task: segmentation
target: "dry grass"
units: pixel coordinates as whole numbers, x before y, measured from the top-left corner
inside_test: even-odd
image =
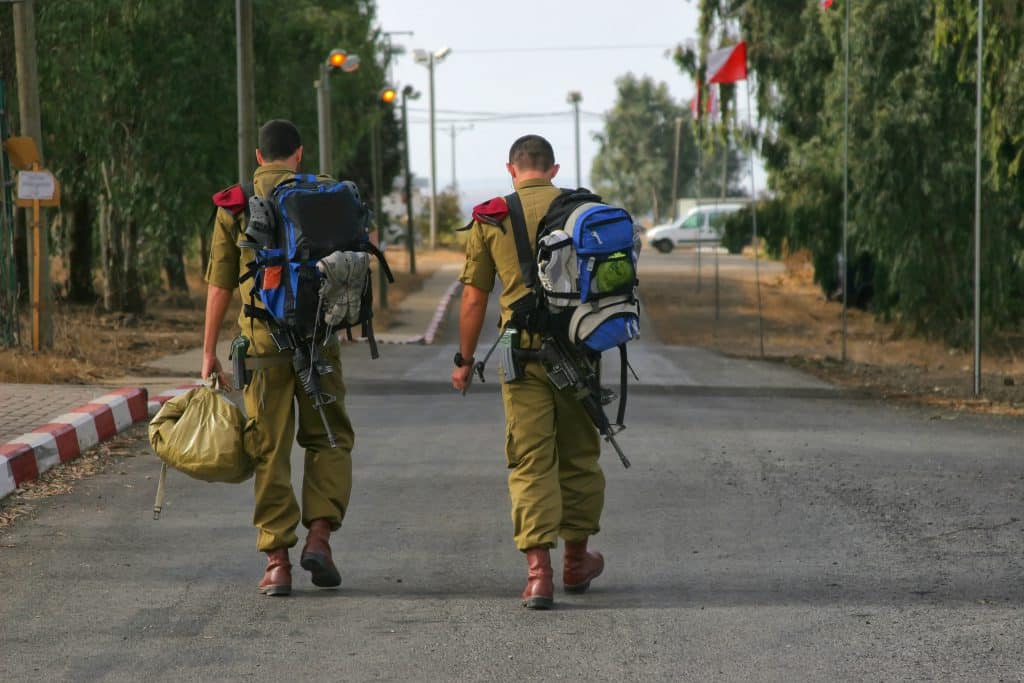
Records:
[[[841,304],[828,301],[813,281],[813,269],[804,253],[788,257],[784,275],[761,275],[765,354],[767,358],[783,361],[834,382],[875,392],[884,396],[910,397],[955,409],[1018,412],[1024,408],[1024,362],[1019,340],[993,340],[983,356],[985,401],[972,400],[971,352],[947,347],[943,342],[910,336],[898,323],[878,321],[872,313],[849,308],[847,319],[847,354],[850,362],[844,365],[838,361],[842,353]],[[759,357],[756,285],[752,272],[731,270],[720,278],[720,318],[715,320],[713,281],[705,274],[701,293],[696,292],[696,275],[691,271],[641,273],[645,312],[652,320],[663,343],[712,348],[736,357]]]
[[[58,303],[54,316],[54,347],[37,353],[28,348],[27,332],[30,328],[27,314],[22,316],[23,346],[16,348],[0,348],[0,383],[87,384],[131,374],[153,374],[145,365],[156,358],[201,346],[204,318],[205,288],[197,269],[189,274],[189,296],[160,297],[150,301],[144,315],[105,314],[99,305],[89,306]],[[424,280],[442,264],[461,261],[461,253],[441,250],[417,254],[417,275],[409,275],[405,252],[389,251],[388,257],[397,281],[388,288],[389,304],[394,308],[408,294],[420,289]],[[236,297],[226,317],[221,337],[235,335],[240,302]],[[390,320],[389,311],[380,311],[378,296],[375,329],[380,332],[387,331]]]

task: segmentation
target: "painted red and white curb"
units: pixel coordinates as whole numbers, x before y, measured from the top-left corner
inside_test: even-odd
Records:
[[[377,335],[377,343],[381,345],[429,345],[433,344],[441,325],[444,321],[452,298],[462,286],[461,282],[455,281],[447,289],[440,299],[430,323],[423,334],[406,336],[398,335],[391,335],[386,332]],[[358,343],[366,343],[366,338],[356,338],[351,342]],[[344,344],[347,340],[338,333]]]
[[[448,307],[452,299],[462,286],[461,282],[456,279],[448,288],[440,300],[430,324],[424,334],[422,343],[429,345],[433,344],[438,331],[446,316]]]
[[[88,449],[126,429],[136,423],[148,420],[147,393],[144,388],[124,388],[99,397],[52,419],[36,429],[0,446],[0,498],[5,497],[23,483],[36,479],[41,474],[55,465],[76,458]]]

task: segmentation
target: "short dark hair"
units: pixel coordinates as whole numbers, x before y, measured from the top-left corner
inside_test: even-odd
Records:
[[[265,161],[280,161],[291,157],[302,144],[301,138],[297,128],[292,122],[282,119],[275,119],[265,122],[259,132],[259,150]]]
[[[528,170],[545,171],[549,170],[555,163],[553,148],[545,138],[534,134],[528,134],[517,139],[512,145],[509,152],[509,163],[519,168]]]

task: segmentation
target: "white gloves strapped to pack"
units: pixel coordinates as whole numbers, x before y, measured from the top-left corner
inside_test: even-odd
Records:
[[[324,277],[320,290],[320,294],[326,323],[331,326],[356,324],[360,318],[360,308],[368,273],[370,255],[364,252],[337,251],[318,261],[317,267]]]

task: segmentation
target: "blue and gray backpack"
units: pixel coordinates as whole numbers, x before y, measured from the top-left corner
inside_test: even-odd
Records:
[[[358,325],[370,344],[372,358],[378,355],[372,327],[372,285],[367,254],[376,257],[390,282],[393,278],[384,256],[368,239],[372,213],[362,200],[354,182],[320,178],[307,174],[298,174],[276,186],[269,197],[251,196],[248,200],[248,219],[245,231],[247,241],[240,244],[254,250],[255,256],[241,282],[253,279],[249,305],[245,305],[245,315],[267,323],[281,349],[322,339],[340,329],[346,329],[351,340],[351,328]],[[361,256],[365,265],[354,273],[351,285],[359,291],[350,316],[325,317],[325,264],[333,263],[343,254]],[[255,305],[256,298],[263,304],[262,308]]]
[[[639,313],[637,267],[640,245],[639,233],[628,211],[604,203],[599,196],[581,188],[576,190],[565,190],[553,201],[538,228],[536,247],[530,244],[521,203],[516,193],[506,196],[522,273],[526,284],[533,292],[529,328],[543,329],[585,352],[595,356],[606,350],[619,348],[621,363],[619,425],[624,417],[628,361],[626,345],[639,337]]]

